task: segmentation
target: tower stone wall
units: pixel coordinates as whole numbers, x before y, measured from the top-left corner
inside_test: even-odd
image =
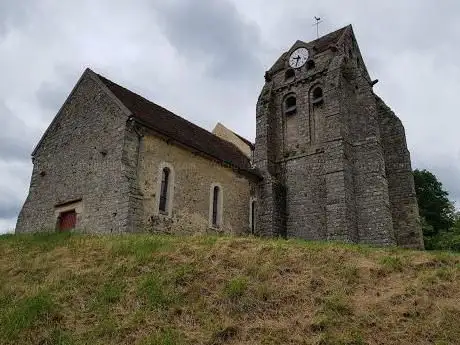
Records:
[[[257,230],[261,235],[283,235],[314,240],[334,240],[382,245],[398,245],[422,247],[420,226],[417,222],[418,212],[414,196],[409,154],[407,150],[402,124],[382,103],[373,92],[373,85],[363,60],[350,26],[307,44],[298,40],[289,51],[283,54],[266,75],[266,83],[259,98],[257,109],[256,145],[254,163],[264,177],[258,188],[258,198],[260,209]],[[289,56],[300,47],[308,48],[309,60],[302,67],[293,69],[289,65]],[[287,100],[295,97],[295,110],[288,105]]]
[[[415,248],[423,247],[423,237],[419,217],[418,205],[417,203],[409,150],[407,148],[404,128],[400,120],[388,106],[378,97],[377,102],[379,121],[385,160],[391,209],[397,244],[404,247]]]

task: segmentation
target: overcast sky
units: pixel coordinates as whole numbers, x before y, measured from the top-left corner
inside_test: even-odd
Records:
[[[83,71],[88,67],[209,130],[219,121],[252,141],[255,137],[255,107],[258,94],[264,82],[264,73],[280,55],[298,39],[308,41],[315,38],[316,32],[312,25],[314,15],[324,18],[319,32],[324,34],[351,23],[371,76],[380,80],[374,89],[399,116],[404,124],[414,167],[429,169],[437,175],[450,193],[452,199],[460,202],[460,146],[459,142],[460,58],[460,2],[456,0],[319,1],[299,0],[135,0],[0,0],[0,233],[14,228],[17,215],[26,196],[32,167],[30,153]]]

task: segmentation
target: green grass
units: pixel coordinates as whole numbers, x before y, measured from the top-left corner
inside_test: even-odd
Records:
[[[2,308],[0,320],[1,325],[0,330],[0,339],[17,339],[18,335],[28,329],[38,324],[46,325],[51,320],[52,314],[56,307],[55,306],[50,295],[45,292],[39,292],[31,296],[6,304],[6,308]]]
[[[143,299],[146,307],[149,308],[167,308],[179,301],[179,296],[176,291],[175,286],[164,279],[162,275],[155,273],[149,275],[141,280],[138,291],[138,296]]]
[[[97,236],[44,233],[35,235],[0,235],[0,344],[67,344],[72,345],[97,344],[206,344],[457,344],[460,337],[460,304],[460,255],[446,252],[425,252],[337,243],[243,237],[208,236],[178,237],[162,235]]]
[[[224,294],[231,299],[236,299],[242,296],[245,292],[247,288],[248,283],[246,277],[237,277],[229,280],[226,284],[224,288]]]
[[[402,272],[405,266],[402,259],[400,257],[391,255],[393,256],[384,256],[379,260],[381,265],[385,267],[387,269],[393,272]]]

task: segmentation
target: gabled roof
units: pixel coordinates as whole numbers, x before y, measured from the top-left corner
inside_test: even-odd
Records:
[[[222,124],[222,123],[218,122],[212,131],[213,134],[226,141],[231,143],[237,147],[244,155],[251,159],[252,155],[252,151],[254,151],[254,146],[251,142],[244,138],[240,136]]]
[[[323,36],[315,40],[309,42],[297,41],[295,43],[288,51],[283,53],[281,56],[270,69],[270,73],[276,72],[284,68],[284,64],[289,52],[293,50],[299,46],[305,46],[313,48],[315,54],[321,53],[329,49],[331,45],[338,44],[341,39],[347,30],[352,28],[350,24],[344,27]]]
[[[339,43],[339,42],[344,34],[350,27],[351,30],[351,25],[348,25],[344,27],[330,33],[308,43],[308,45],[312,45],[315,49],[316,53],[318,53],[328,50],[331,45]]]
[[[255,149],[255,144],[250,141],[247,139],[239,135],[238,133],[234,132],[233,133],[239,138],[253,150]]]
[[[115,83],[100,75],[96,75],[107,87],[123,104],[132,114],[134,118],[147,127],[181,144],[210,156],[225,164],[228,164],[238,169],[260,176],[251,166],[249,159],[234,145],[218,137],[206,130],[129,90]]]

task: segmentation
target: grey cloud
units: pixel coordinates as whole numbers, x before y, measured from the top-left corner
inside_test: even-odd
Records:
[[[9,202],[5,202],[2,200],[0,200],[0,219],[4,218],[5,219],[10,219],[16,217],[18,214],[19,209],[21,205],[20,206],[20,201],[12,202],[14,203]]]
[[[9,30],[14,29],[25,22],[30,13],[33,9],[34,4],[27,0],[18,1],[0,0],[0,37],[6,34]]]
[[[30,154],[32,151],[34,143],[38,134],[36,130],[31,130],[25,123],[25,122],[13,114],[0,100],[0,107],[1,121],[0,125],[2,129],[0,132],[0,159],[7,162],[12,161],[22,161],[30,159]]]
[[[27,159],[28,155],[30,157],[33,148],[33,144],[29,142],[21,141],[16,138],[12,139],[1,136],[0,139],[0,159],[5,161],[18,160],[22,160]]]
[[[0,160],[0,221],[10,219],[16,217],[18,214],[28,188],[28,183],[23,183],[30,178],[31,167],[31,163],[19,162],[5,163]]]
[[[257,55],[261,45],[259,29],[255,24],[246,22],[239,13],[233,3],[226,1],[205,0],[201,1],[190,0],[180,1],[175,0],[156,2],[157,15],[165,34],[172,45],[177,49],[178,53],[192,59],[196,63],[208,64],[209,73],[214,78],[234,79],[239,78],[248,78],[254,76],[260,65]]]
[[[47,111],[52,111],[56,112],[63,103],[67,95],[67,88],[63,88],[61,84],[55,84],[48,82],[43,82],[39,88],[36,93],[36,96],[40,107]]]
[[[47,120],[48,120],[54,117],[67,98],[81,73],[80,66],[68,63],[59,63],[54,66],[55,77],[52,79],[43,81],[38,88],[35,93],[38,104],[43,111]]]

